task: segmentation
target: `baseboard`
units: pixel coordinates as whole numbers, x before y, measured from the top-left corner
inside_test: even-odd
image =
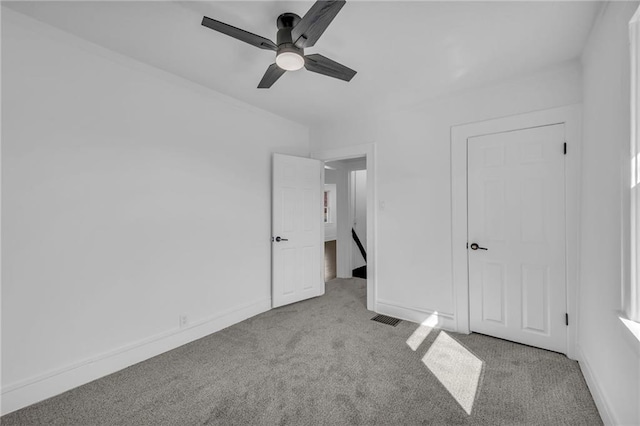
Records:
[[[191,324],[187,327],[169,330],[165,332],[148,338],[81,361],[42,375],[3,387],[2,391],[0,412],[3,415],[59,394],[163,353],[228,327],[244,320],[271,309],[271,299],[265,299],[260,301],[245,304]]]
[[[456,327],[453,314],[441,313],[420,308],[402,306],[394,302],[377,299],[375,306],[375,312],[420,324],[428,320],[433,326],[450,331],[455,331]]]
[[[616,420],[608,401],[600,387],[587,358],[578,344],[576,350],[578,358],[578,363],[602,420],[605,425],[618,425],[621,423]]]

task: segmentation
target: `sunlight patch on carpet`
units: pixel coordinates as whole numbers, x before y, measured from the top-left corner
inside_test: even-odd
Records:
[[[406,344],[415,352],[428,336],[433,329],[438,323],[438,313],[434,312],[425,320],[421,324],[412,334],[407,340]]]
[[[469,351],[445,332],[441,332],[422,359],[422,361],[436,377],[468,415],[471,414],[483,368],[484,362]]]

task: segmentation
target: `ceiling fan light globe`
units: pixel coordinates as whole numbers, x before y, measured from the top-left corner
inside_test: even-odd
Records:
[[[289,51],[285,51],[278,54],[276,58],[276,64],[282,69],[289,71],[293,71],[301,69],[304,65],[304,58],[300,55],[294,52]]]

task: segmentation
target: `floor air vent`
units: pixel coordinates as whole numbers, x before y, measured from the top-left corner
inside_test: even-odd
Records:
[[[396,327],[395,326],[402,320],[384,315],[377,315],[371,319],[374,321],[378,322],[389,325]]]

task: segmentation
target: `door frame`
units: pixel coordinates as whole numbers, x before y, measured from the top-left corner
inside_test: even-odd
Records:
[[[454,312],[456,331],[466,334],[470,333],[468,256],[467,241],[468,232],[467,183],[467,140],[472,137],[556,124],[564,124],[567,153],[565,160],[565,245],[567,308],[569,323],[567,330],[567,356],[572,359],[576,359],[578,310],[577,306],[578,294],[578,237],[580,217],[579,212],[580,167],[581,149],[581,103],[561,107],[455,126],[451,127],[451,155],[452,265]]]
[[[376,242],[377,227],[376,192],[376,162],[375,158],[376,148],[374,143],[357,145],[314,152],[309,157],[324,161],[335,161],[362,157],[366,158],[367,181],[366,185],[367,189],[367,213],[366,211],[367,228],[366,232],[367,238],[367,309],[371,311],[375,311],[377,300],[376,286],[377,280],[377,265]]]

